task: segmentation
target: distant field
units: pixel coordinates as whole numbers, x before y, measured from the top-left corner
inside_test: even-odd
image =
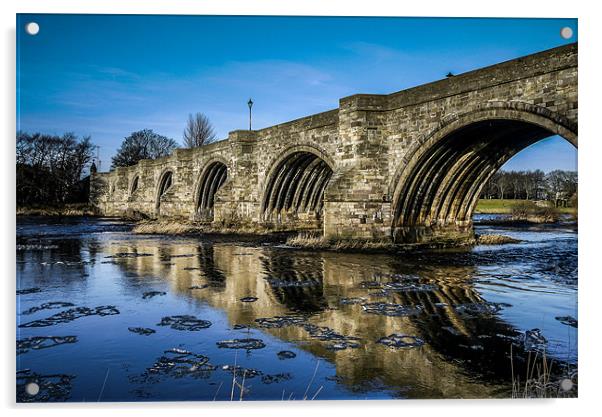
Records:
[[[475,213],[496,214],[507,214],[511,213],[512,206],[524,200],[504,199],[479,199],[475,212]],[[570,207],[562,208],[562,207],[558,209],[562,213],[571,214],[574,212],[574,208]]]

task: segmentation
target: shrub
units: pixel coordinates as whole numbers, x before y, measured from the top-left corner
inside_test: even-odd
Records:
[[[531,201],[526,200],[520,202],[513,205],[511,209],[512,219],[514,220],[527,221],[529,217],[534,211],[538,207]]]
[[[550,205],[540,206],[530,201],[522,201],[513,205],[511,210],[512,216],[512,220],[519,221],[525,221],[537,223],[553,223],[559,220],[559,210],[555,207]]]

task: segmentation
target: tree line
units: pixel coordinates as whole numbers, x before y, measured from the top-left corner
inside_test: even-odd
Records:
[[[481,198],[490,199],[508,199],[541,200],[569,199],[577,193],[577,172],[573,171],[555,170],[548,173],[547,174],[540,170],[528,171],[506,171],[502,170],[495,173],[484,187],[481,193]]]
[[[40,133],[30,133],[19,131],[16,135],[16,186],[18,206],[59,206],[71,203],[83,203],[89,200],[89,181],[88,172],[96,169],[93,159],[95,146],[89,136],[79,137],[72,133],[66,133],[62,135],[52,135]],[[149,129],[144,129],[132,133],[124,139],[116,154],[112,158],[112,168],[133,165],[144,159],[156,159],[170,155],[179,145],[175,140],[156,133]],[[183,145],[189,148],[202,146],[216,140],[215,131],[208,118],[203,113],[190,114],[183,135]]]
[[[37,133],[31,134],[23,132],[17,132],[16,139],[16,171],[17,205],[59,205],[84,201],[87,199],[87,184],[82,180],[85,168],[89,165],[93,157],[94,146],[89,137],[80,138],[72,133],[67,133],[61,136]]]

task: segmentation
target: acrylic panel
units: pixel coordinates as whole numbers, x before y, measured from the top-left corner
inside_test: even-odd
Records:
[[[577,235],[578,19],[109,15],[19,14],[17,18],[17,111],[16,402],[245,401],[576,397],[578,392]]]

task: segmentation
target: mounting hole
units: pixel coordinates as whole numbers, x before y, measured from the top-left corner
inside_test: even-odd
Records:
[[[561,389],[566,392],[570,391],[573,387],[573,381],[570,379],[566,378],[561,381],[560,386]]]
[[[31,396],[35,396],[39,393],[40,389],[39,385],[37,383],[33,382],[26,384],[25,389],[26,393]]]
[[[572,28],[568,27],[563,27],[560,32],[560,34],[562,38],[567,40],[572,38],[573,36],[573,32]]]
[[[30,22],[26,24],[25,29],[28,34],[33,36],[38,34],[40,29],[39,24],[35,22]]]

